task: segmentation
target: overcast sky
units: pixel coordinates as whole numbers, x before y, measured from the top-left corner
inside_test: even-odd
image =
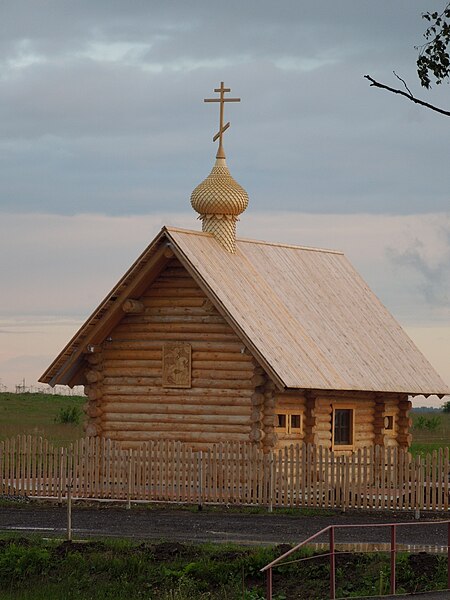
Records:
[[[450,90],[447,84],[422,92],[415,71],[416,49],[426,25],[420,12],[442,8],[446,2],[433,0],[272,1],[122,1],[5,0],[0,7],[0,382],[11,387],[23,377],[33,384],[77,328],[164,224],[201,228],[188,202],[192,189],[209,173],[216,151],[211,139],[218,127],[217,105],[202,103],[223,80],[242,103],[226,105],[226,119],[232,121],[224,141],[230,172],[249,193],[251,204],[239,223],[239,234],[255,238],[342,249],[446,381],[450,384],[450,203],[448,157],[450,120],[367,84],[365,73],[396,87],[395,69],[415,94],[450,109]]]

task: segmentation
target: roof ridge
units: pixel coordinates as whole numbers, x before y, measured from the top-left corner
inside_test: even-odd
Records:
[[[301,250],[316,252],[320,252],[340,255],[344,255],[344,251],[337,250],[304,246],[297,245],[279,242],[275,242],[245,238],[236,238],[236,242],[251,243],[255,244],[287,248]],[[169,232],[175,232],[201,236],[212,237],[212,233],[169,226],[163,227]]]

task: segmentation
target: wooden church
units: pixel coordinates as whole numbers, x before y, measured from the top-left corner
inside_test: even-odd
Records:
[[[303,441],[345,452],[372,445],[387,445],[405,448],[410,445],[409,395],[450,394],[450,390],[341,252],[236,238],[236,222],[249,203],[247,193],[229,174],[221,139],[229,123],[223,124],[224,102],[239,100],[224,96],[229,90],[221,84],[218,98],[205,100],[220,103],[219,146],[214,167],[208,177],[192,192],[191,202],[202,222],[202,232],[164,227],[39,379],[48,384],[84,385],[87,396],[87,434],[119,440],[128,448],[150,439],[177,439],[199,449],[220,441],[250,441],[265,450]]]

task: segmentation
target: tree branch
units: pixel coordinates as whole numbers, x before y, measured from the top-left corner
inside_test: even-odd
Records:
[[[411,94],[408,93],[401,90],[390,87],[375,80],[369,75],[363,76],[370,81],[370,85],[382,89],[384,89],[393,93],[401,95],[407,98],[411,101],[439,113],[450,117],[450,111],[447,111],[433,105],[417,98]]]

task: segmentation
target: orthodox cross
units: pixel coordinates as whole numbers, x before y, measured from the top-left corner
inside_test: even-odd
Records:
[[[230,127],[230,122],[228,122],[224,125],[223,121],[224,109],[224,102],[240,102],[240,98],[225,98],[224,94],[229,93],[232,89],[224,87],[224,82],[221,82],[220,88],[215,88],[213,92],[217,92],[220,94],[220,98],[208,99],[204,99],[204,102],[220,102],[220,120],[219,129],[218,133],[213,136],[213,143],[219,138],[219,147],[217,153],[216,158],[225,158],[225,154],[223,148],[222,139],[223,133]]]

